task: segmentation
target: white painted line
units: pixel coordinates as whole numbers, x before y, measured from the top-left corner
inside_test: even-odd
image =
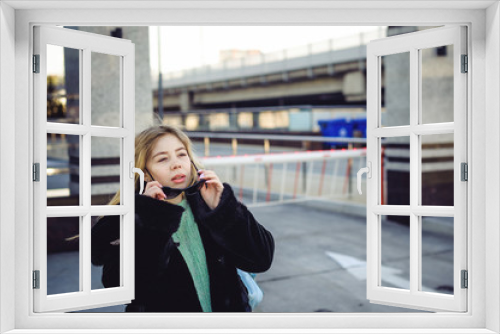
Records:
[[[354,257],[343,254],[327,251],[326,250],[325,254],[332,259],[338,263],[341,267],[349,272],[353,276],[357,279],[361,281],[366,279],[366,261],[361,260]],[[409,291],[410,285],[409,280],[403,278],[399,276],[403,270],[389,267],[383,266],[381,271],[383,274],[382,280],[385,282],[402,289],[408,289]],[[422,291],[429,292],[437,292],[439,291],[422,286]]]

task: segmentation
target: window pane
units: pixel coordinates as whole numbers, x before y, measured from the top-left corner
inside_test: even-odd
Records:
[[[79,175],[80,171],[79,164],[79,148],[80,138],[76,135],[69,135],[49,133],[47,135],[47,206],[66,206],[70,205],[74,206],[80,205],[79,184]]]
[[[91,103],[92,109],[91,113],[92,117],[91,124],[101,126],[110,126],[117,127],[121,126],[121,57],[99,53],[92,52],[92,65],[91,76],[92,74],[91,90],[92,98]]]
[[[120,189],[120,184],[121,138],[92,137],[91,140],[92,160],[91,165],[91,188],[92,196],[91,205],[106,205]]]
[[[188,131],[195,131],[199,128],[200,122],[200,115],[192,114],[186,116],[185,124],[187,132]]]
[[[422,217],[422,291],[450,294],[454,294],[454,252],[454,236],[453,232],[454,224],[454,219],[451,217]]]
[[[80,233],[80,217],[59,217],[55,218],[47,218],[47,294],[49,295],[81,291],[80,286],[80,240],[78,236]]]
[[[120,235],[121,229],[121,216],[114,216],[92,217],[92,227],[99,225],[93,230],[92,237],[92,267],[91,271],[92,275],[91,289],[96,290],[121,286],[120,281],[121,255]],[[106,275],[103,277],[103,265],[106,265]],[[106,240],[104,243],[100,240]]]
[[[254,125],[253,123],[254,118],[252,113],[250,112],[242,112],[238,113],[238,127],[241,129],[252,129]]]
[[[421,60],[421,100],[422,124],[446,122],[453,122],[454,90],[454,76],[453,45],[420,50]]]
[[[227,130],[229,127],[229,115],[226,113],[213,113],[209,115],[210,125],[210,130],[212,131],[223,130]]]
[[[409,216],[381,216],[381,286],[386,287],[390,287],[402,289],[410,289],[409,279],[410,275],[410,239],[409,224],[401,224],[400,221],[409,220]]]
[[[80,50],[51,45],[47,45],[47,120],[50,122],[58,122],[75,124],[79,124],[80,70]]]
[[[410,205],[410,140],[409,136],[399,137],[381,138],[381,158],[380,175],[381,193],[379,199],[381,205]]]
[[[382,85],[381,90],[381,127],[410,125],[410,80],[409,76],[410,68],[410,52],[405,53],[381,56],[382,69],[381,74],[382,76],[381,81]]]
[[[454,138],[453,134],[443,134],[441,135],[431,135],[421,136],[422,162],[422,192],[421,205],[450,206],[454,206],[454,172],[453,168],[454,156]]]

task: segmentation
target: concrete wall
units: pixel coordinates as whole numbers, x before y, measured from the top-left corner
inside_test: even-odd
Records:
[[[135,45],[135,132],[137,133],[154,124],[152,87],[149,54],[149,32],[148,27],[70,27],[73,29],[131,40]],[[120,62],[117,56],[93,53],[91,65],[92,85],[92,108],[91,119],[92,125],[109,126],[120,126]],[[102,138],[92,138],[91,148],[92,154],[92,182],[91,191],[93,196],[92,204],[103,204],[110,198],[106,196],[99,198],[94,195],[102,195],[113,194],[119,190],[120,139]],[[68,94],[78,92],[78,84],[73,82],[78,69],[76,57],[70,58],[66,50],[67,57],[66,66],[66,78]],[[71,171],[70,194],[75,195],[79,193],[78,172],[78,150],[74,150],[69,152],[73,163]],[[77,108],[78,101],[72,105],[68,100],[68,112],[71,113],[71,108]]]
[[[135,69],[136,103],[136,116],[135,120],[136,124],[136,133],[140,132],[153,123],[152,88],[149,53],[149,34],[148,27],[77,27],[78,30],[109,36],[118,28],[122,29],[122,38],[130,40],[135,44],[135,61],[136,65]],[[102,92],[92,91],[92,109],[97,108],[104,111],[97,114],[92,114],[92,122],[105,123],[111,123],[113,120],[112,114],[105,111],[110,107],[116,104],[114,97],[116,97],[118,87],[114,84],[117,82],[119,69],[113,61],[106,57],[93,57],[92,61],[93,75],[99,75],[98,80],[94,82],[99,88],[103,88]]]

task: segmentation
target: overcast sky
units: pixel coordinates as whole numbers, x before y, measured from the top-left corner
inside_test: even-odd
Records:
[[[203,27],[189,26],[163,27],[161,29],[161,39],[162,69],[164,73],[218,62],[219,51],[227,49],[238,49],[243,50],[256,49],[265,53],[327,40],[334,38],[340,38],[349,36],[353,37],[361,32],[378,30],[378,27],[360,26],[345,27],[325,26],[207,26]],[[150,55],[152,73],[157,73],[158,65],[158,27],[150,27]]]
[[[236,49],[245,50],[259,50],[263,53],[266,53],[333,39],[350,39],[357,40],[361,32],[374,32],[381,29],[379,27],[359,26],[340,27],[336,26],[207,26],[203,27],[195,26],[163,26],[161,30],[161,36],[162,72],[166,73],[218,62],[220,50]],[[150,35],[150,61],[152,74],[156,75],[158,71],[158,27],[149,27]],[[62,75],[63,69],[63,58],[62,47],[51,47],[48,68],[50,73]]]

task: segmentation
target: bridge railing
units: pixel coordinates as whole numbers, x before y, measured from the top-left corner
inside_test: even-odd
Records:
[[[359,195],[355,190],[355,179],[351,174],[366,165],[366,149],[353,149],[351,150],[328,150],[304,152],[289,152],[242,156],[206,157],[200,159],[203,167],[214,170],[223,182],[227,182],[232,185],[239,200],[251,207],[298,202],[314,199],[339,200],[362,203],[365,195]]]
[[[303,67],[304,63],[310,65],[319,65],[313,63],[334,63],[340,61],[345,61],[346,56],[349,60],[361,59],[366,56],[364,46],[371,40],[385,37],[386,31],[386,27],[379,27],[379,29],[369,32],[360,33],[355,35],[312,43],[302,46],[290,48],[264,54],[254,55],[236,59],[232,59],[222,62],[184,70],[169,72],[163,75],[164,86],[166,88],[182,84],[190,84],[218,80],[227,79],[231,77],[242,77],[258,73],[263,74],[268,72],[285,71],[296,69],[294,65],[296,59],[306,59],[303,63],[298,63],[298,67]],[[344,51],[352,48],[353,52],[346,54]],[[322,54],[327,57],[316,57]]]

